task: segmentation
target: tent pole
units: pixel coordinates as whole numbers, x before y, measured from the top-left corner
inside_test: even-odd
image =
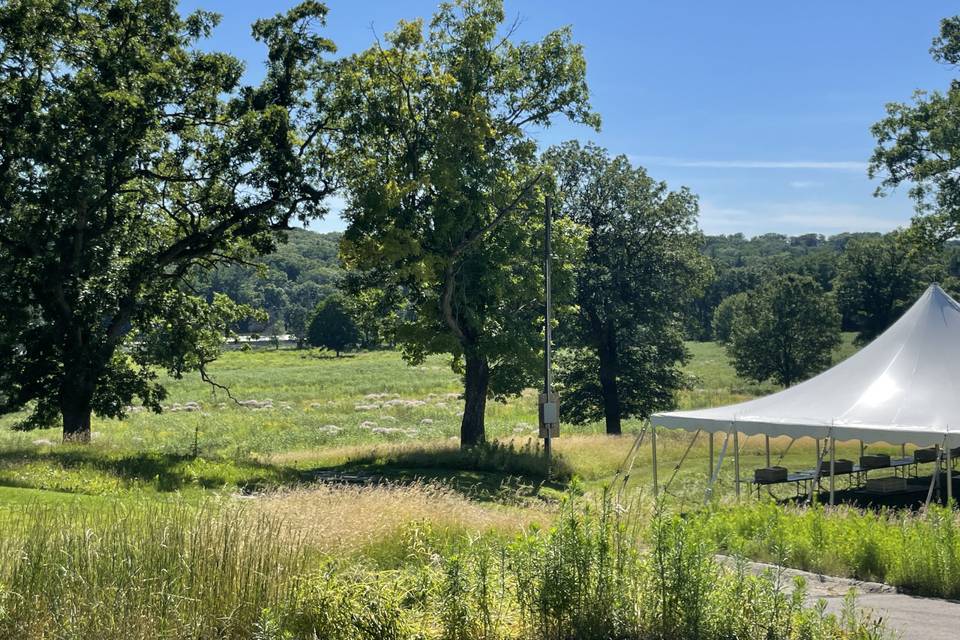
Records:
[[[740,457],[738,431],[734,430],[733,436],[734,440],[734,455],[735,477],[735,493],[738,500],[739,501],[741,491],[740,482]]]
[[[771,464],[770,455],[770,440],[769,435],[765,435],[765,445],[766,467],[770,468]]]
[[[810,485],[810,489],[808,498],[808,502],[812,504],[814,492],[819,488],[820,473],[820,469],[823,459],[823,451],[820,447],[820,439],[816,437],[817,455],[816,467],[814,473],[814,477]]]
[[[935,480],[934,484],[937,496],[939,501],[942,491],[940,486],[941,458],[941,449],[939,445],[935,445],[935,458],[936,458],[934,471],[935,475]]]
[[[952,454],[949,442],[946,447],[946,473],[947,495],[947,505],[952,506]]]
[[[708,451],[709,455],[708,476],[708,481],[713,478],[714,464],[714,445],[715,433],[711,432],[709,435],[709,440]]]
[[[831,435],[829,444],[830,448],[830,496],[829,503],[833,507],[835,500],[835,438]]]
[[[658,482],[657,459],[657,440],[656,436],[657,432],[656,427],[652,425],[651,428],[652,456],[652,466],[653,486],[654,498],[658,498]]]
[[[935,463],[936,464],[933,475],[932,475],[925,504],[925,508],[928,507],[932,499],[934,488],[940,475],[940,456],[939,458],[940,445],[935,445],[936,460]],[[944,436],[944,443],[946,443],[947,436]]]
[[[712,496],[713,486],[717,480],[722,466],[730,438],[731,432],[727,431],[725,434],[725,438],[720,451],[716,467],[711,477],[705,492],[704,503],[706,505]]]

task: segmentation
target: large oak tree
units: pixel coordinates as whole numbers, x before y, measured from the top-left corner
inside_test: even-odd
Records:
[[[683,313],[694,297],[700,293],[711,271],[708,261],[700,252],[702,237],[697,226],[697,198],[686,189],[671,192],[665,183],[652,180],[643,168],[633,166],[625,156],[612,157],[600,147],[570,142],[550,149],[543,155],[556,174],[558,218],[570,220],[587,231],[586,252],[575,268],[575,304],[568,323],[558,334],[565,349],[559,352],[559,379],[564,397],[565,416],[576,423],[604,419],[607,434],[621,434],[623,417],[647,418],[653,411],[673,407],[676,392],[686,381],[680,366],[687,360],[683,331]]]
[[[201,50],[198,45],[217,23],[217,16],[202,11],[182,18],[174,0],[12,0],[0,4],[0,413],[33,407],[23,426],[51,425],[62,416],[64,439],[89,440],[91,414],[119,417],[134,397],[158,412],[165,393],[154,373],[157,364],[177,375],[203,367],[216,356],[225,328],[243,311],[221,296],[211,301],[190,293],[191,270],[269,252],[292,220],[320,216],[331,187],[324,143],[328,117],[325,100],[329,70],[322,57],[334,47],[315,32],[327,13],[323,5],[308,0],[286,14],[255,23],[252,35],[267,47],[268,59],[264,81],[259,86],[242,86],[243,64],[227,54]]]
[[[531,129],[546,127],[556,115],[595,126],[599,118],[589,110],[584,57],[567,29],[556,30],[537,42],[514,42],[513,30],[505,27],[501,0],[463,0],[442,5],[425,31],[422,21],[402,22],[384,41],[348,61],[338,89],[346,111],[341,146],[350,196],[344,215],[348,222],[342,250],[347,265],[364,276],[352,279],[355,289],[378,288],[390,296],[401,290],[410,303],[410,315],[400,323],[396,337],[407,359],[416,363],[431,353],[452,353],[455,367],[464,374],[465,403],[460,440],[465,447],[484,441],[484,412],[488,393],[498,397],[521,391],[538,371],[542,321],[541,228],[543,178]],[[563,288],[565,230],[558,230],[558,288]]]

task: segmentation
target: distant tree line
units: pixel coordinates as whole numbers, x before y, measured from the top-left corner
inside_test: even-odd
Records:
[[[729,333],[730,308],[723,301],[741,299],[738,295],[755,289],[778,276],[792,274],[810,277],[823,291],[835,293],[843,331],[859,332],[861,341],[870,340],[889,325],[932,282],[938,282],[949,291],[960,291],[960,244],[951,241],[940,246],[918,250],[902,232],[885,233],[845,233],[827,237],[816,234],[793,236],[772,233],[750,238],[740,234],[704,237],[703,251],[713,265],[714,277],[702,295],[694,299],[685,315],[686,336],[692,340],[727,340]]]

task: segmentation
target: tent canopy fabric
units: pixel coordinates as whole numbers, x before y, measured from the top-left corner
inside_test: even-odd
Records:
[[[788,389],[750,401],[709,409],[657,413],[651,416],[651,424],[659,427],[726,432],[735,428],[739,433],[824,438],[929,446],[937,444],[960,445],[960,304],[934,283],[895,324],[856,354],[815,377]]]

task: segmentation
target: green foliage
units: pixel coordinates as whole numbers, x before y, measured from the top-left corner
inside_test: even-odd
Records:
[[[821,235],[813,234],[791,237],[782,234],[768,233],[748,239],[739,233],[730,235],[710,236],[705,237],[704,253],[710,258],[716,277],[708,285],[704,294],[695,300],[686,314],[687,335],[696,340],[716,339],[712,332],[712,325],[715,309],[727,297],[756,288],[762,282],[777,275],[792,273],[811,276],[826,290],[830,290],[836,273],[836,261],[850,239],[863,236],[875,236],[880,234],[840,234],[827,238]]]
[[[919,253],[902,234],[894,233],[883,237],[858,239],[850,242],[838,262],[838,272],[835,288],[838,307],[843,316],[845,327],[858,330],[857,342],[864,344],[876,337],[897,320],[904,311],[912,305],[927,286],[934,281],[944,281],[947,275],[940,251]],[[948,288],[953,283],[944,283]]]
[[[537,166],[536,143],[529,130],[549,126],[555,115],[595,126],[599,119],[589,109],[582,48],[573,43],[569,29],[556,30],[537,42],[516,42],[499,32],[505,19],[501,0],[463,0],[441,5],[425,32],[422,21],[402,22],[380,44],[347,60],[338,94],[346,115],[338,142],[350,195],[343,215],[349,224],[341,250],[347,267],[358,272],[351,282],[353,291],[375,288],[392,300],[402,295],[410,302],[411,312],[400,319],[395,336],[406,357],[415,364],[431,353],[452,353],[458,371],[464,373],[466,403],[462,426],[463,444],[476,444],[484,440],[484,408],[488,392],[500,398],[521,392],[538,369],[540,339],[542,282],[537,256],[542,255],[542,170]],[[577,231],[557,225],[557,286],[560,291],[577,245]]]
[[[789,566],[816,572],[887,583],[919,595],[957,599],[960,594],[960,578],[956,570],[960,565],[960,538],[957,517],[953,510],[934,505],[921,514],[904,511],[864,511],[845,507],[829,509],[819,506],[808,508],[789,508],[770,502],[717,510],[699,519],[700,531],[720,545],[723,551],[766,561],[782,562]]]
[[[224,264],[195,272],[191,284],[198,294],[209,299],[216,293],[225,294],[235,301],[266,312],[267,316],[263,319],[251,318],[243,319],[232,328],[240,332],[265,334],[287,332],[304,341],[310,313],[326,297],[337,292],[337,288],[344,276],[338,257],[340,233],[320,233],[294,228],[281,235],[275,251],[244,264]]]
[[[954,78],[945,92],[917,90],[911,103],[891,103],[886,106],[886,117],[872,126],[872,131],[877,143],[869,167],[870,177],[881,177],[882,181],[877,191],[881,195],[903,183],[911,183],[910,194],[916,202],[918,214],[913,223],[913,235],[922,242],[938,244],[959,234],[960,186],[956,175],[960,160],[954,147],[960,121],[960,86]],[[934,59],[955,68],[960,61],[957,52],[960,47],[960,16],[942,19],[939,36],[934,40],[931,50]]]
[[[686,188],[671,193],[665,183],[652,180],[642,168],[634,168],[625,156],[612,157],[600,147],[571,142],[549,149],[542,158],[555,172],[557,183],[557,214],[587,230],[586,251],[576,266],[574,308],[559,317],[571,325],[559,332],[560,344],[569,350],[559,358],[558,385],[565,397],[564,419],[580,423],[605,417],[608,433],[621,433],[621,417],[646,418],[651,412],[675,406],[675,393],[686,381],[679,367],[686,359],[680,315],[709,278],[709,265],[699,251],[702,238],[696,226],[697,200]]]
[[[731,340],[727,348],[738,375],[762,382],[769,379],[786,386],[799,382],[830,366],[832,350],[840,344],[840,317],[832,296],[825,294],[819,285],[809,277],[787,275],[771,280],[749,294],[734,316]]]
[[[308,340],[312,346],[330,349],[339,357],[341,353],[356,345],[360,337],[358,329],[354,320],[351,316],[342,297],[338,295],[332,295],[324,300],[317,308],[310,322],[308,330]]]
[[[656,514],[645,539],[636,511],[619,505],[606,495],[590,504],[567,503],[549,530],[532,529],[510,540],[496,535],[440,537],[424,522],[404,533],[409,549],[398,566],[384,570],[360,558],[323,557],[308,541],[291,534],[281,522],[237,505],[206,503],[194,508],[181,503],[100,507],[96,509],[49,507],[7,515],[0,522],[0,636],[29,640],[44,638],[123,640],[163,637],[365,640],[583,640],[673,638],[716,640],[735,637],[747,640],[873,640],[883,637],[883,629],[847,606],[839,617],[805,606],[802,583],[789,595],[779,589],[774,576],[755,576],[717,564],[704,540],[704,522]]]
[[[714,312],[712,327],[714,340],[722,344],[727,344],[730,340],[732,335],[735,318],[745,304],[748,297],[747,292],[740,292],[727,297],[717,306]]]
[[[254,24],[254,37],[266,45],[269,59],[264,80],[256,87],[241,86],[242,63],[225,53],[203,51],[200,42],[217,24],[217,16],[201,11],[184,18],[169,1],[21,0],[0,4],[0,198],[0,412],[33,406],[29,427],[51,423],[61,414],[65,437],[89,441],[91,412],[118,417],[135,396],[155,409],[163,395],[152,366],[166,366],[175,374],[205,366],[217,349],[208,338],[247,311],[218,298],[211,300],[188,293],[192,270],[269,253],[292,220],[305,221],[325,213],[324,198],[333,190],[322,139],[317,136],[325,119],[324,89],[332,44],[314,32],[327,13],[323,5],[308,0],[281,16]]]

